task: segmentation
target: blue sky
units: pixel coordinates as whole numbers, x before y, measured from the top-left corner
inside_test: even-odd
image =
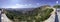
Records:
[[[57,0],[0,0],[0,7],[7,8],[29,8],[36,7],[47,4],[50,5],[55,5]],[[60,0],[58,0],[59,2],[60,5]]]

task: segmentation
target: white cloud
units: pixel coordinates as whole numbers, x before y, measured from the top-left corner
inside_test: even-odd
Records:
[[[16,4],[14,5],[7,6],[4,8],[26,8],[33,7],[33,5],[31,4]]]
[[[15,5],[19,5],[21,4],[17,4]]]
[[[16,4],[16,6],[29,6],[26,4]]]
[[[26,3],[24,6],[28,6]]]
[[[29,4],[30,7],[32,4]]]
[[[37,3],[38,6],[40,3]]]
[[[58,4],[58,1],[55,2]]]

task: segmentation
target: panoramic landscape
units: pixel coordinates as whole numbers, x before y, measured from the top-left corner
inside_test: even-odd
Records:
[[[51,8],[47,8],[51,6],[43,6],[36,8],[31,8],[33,9],[29,8],[31,9],[26,8],[22,10],[21,9],[17,10],[13,9],[12,10],[8,9],[10,10],[6,10],[6,14],[8,18],[16,22],[24,21],[31,22],[35,21],[38,22],[43,21],[50,17],[51,14],[50,13],[54,10]],[[29,12],[29,10],[30,10],[30,11]]]
[[[0,0],[0,13],[1,21],[0,22],[60,22],[60,0]]]
[[[51,17],[49,16],[53,15],[51,13],[55,10],[52,8],[59,8],[60,6],[60,5],[56,5],[52,7],[49,5],[43,5],[45,6],[41,6],[36,8],[20,8],[22,9],[18,8],[14,8],[16,9],[10,8],[6,8],[4,9],[3,7],[4,12],[8,19],[9,19],[13,22],[42,22],[48,19],[49,18]]]

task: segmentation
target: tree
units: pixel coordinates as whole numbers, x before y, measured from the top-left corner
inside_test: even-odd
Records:
[[[60,5],[54,5],[56,6],[52,6],[55,8],[60,8]]]

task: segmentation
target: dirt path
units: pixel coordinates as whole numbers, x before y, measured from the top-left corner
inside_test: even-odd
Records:
[[[54,22],[55,20],[55,13],[56,9],[54,8],[52,9],[55,11],[52,12],[50,17],[46,20],[43,22]]]
[[[1,17],[1,21],[4,22],[13,22],[9,19],[8,18],[5,14],[4,14],[2,14]]]

